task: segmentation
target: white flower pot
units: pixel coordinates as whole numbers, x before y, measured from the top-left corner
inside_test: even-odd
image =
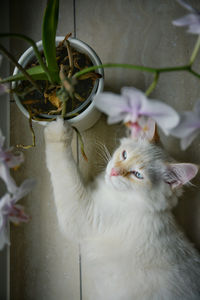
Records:
[[[83,131],[93,126],[99,118],[101,113],[94,107],[93,97],[99,93],[103,90],[104,82],[104,78],[103,80],[104,74],[103,69],[99,68],[100,69],[95,70],[103,76],[97,80],[91,93],[87,100],[77,109],[82,111],[78,115],[68,120],[69,123],[80,131]],[[85,43],[75,38],[69,38],[70,43],[72,47],[79,51],[88,55],[94,65],[100,65],[101,62],[95,51],[91,48]],[[24,67],[32,60],[35,55],[32,47],[29,47],[20,58],[18,62]],[[29,119],[29,114],[25,107],[22,104],[18,95],[14,94],[14,98],[18,107],[25,116]],[[51,119],[57,117],[50,115],[43,115],[40,117],[44,118],[44,121],[34,121],[40,124],[44,125],[48,124],[45,118]],[[56,37],[56,45],[65,38],[63,37]],[[42,49],[42,40],[36,43],[40,51]],[[14,69],[13,76],[20,72],[17,67]],[[12,82],[12,88],[16,88],[16,82]],[[84,111],[84,107],[82,105],[87,107]]]

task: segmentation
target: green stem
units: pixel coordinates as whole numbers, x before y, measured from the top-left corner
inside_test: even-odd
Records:
[[[145,96],[148,96],[152,93],[156,86],[158,82],[159,76],[159,72],[157,72],[154,77],[154,80],[153,81],[147,90],[145,94],[147,95]]]
[[[155,68],[152,68],[143,66],[127,64],[113,63],[108,63],[106,64],[98,65],[86,68],[76,73],[74,76],[76,78],[80,77],[82,75],[95,70],[99,68],[122,68],[133,69],[153,73],[157,72]]]
[[[191,56],[190,58],[189,65],[191,66],[194,62],[200,48],[200,34],[197,39],[196,43]]]
[[[200,78],[200,74],[199,74],[191,69],[187,70],[193,75],[199,78]]]
[[[96,70],[100,68],[120,68],[133,69],[137,70],[142,71],[153,73],[157,73],[174,72],[185,71],[189,72],[195,76],[199,78],[200,78],[200,74],[192,70],[190,65],[179,66],[175,67],[154,68],[143,66],[128,64],[110,63],[106,63],[108,64],[97,65],[90,67],[84,69],[78,72],[72,77],[77,78],[78,78],[82,75]]]
[[[20,70],[27,79],[29,81],[30,81],[33,86],[41,93],[42,93],[41,89],[40,88],[37,84],[32,78],[20,64],[15,59],[7,50],[8,49],[4,48],[0,43],[0,51],[5,54],[12,63]]]
[[[48,69],[43,60],[41,55],[35,42],[30,38],[26,36],[21,34],[11,33],[3,33],[5,34],[0,34],[0,38],[3,37],[13,37],[25,40],[26,41],[32,46],[35,53],[36,58],[37,58],[39,63],[44,71],[47,75],[48,79],[52,84],[53,82],[51,75]]]
[[[157,72],[161,73],[168,72],[188,71],[192,68],[188,65],[184,65],[184,66],[171,67],[157,68],[156,69]]]
[[[100,68],[102,69],[105,68],[117,68],[132,69],[136,70],[141,71],[152,73],[159,73],[174,72],[187,71],[193,74],[194,76],[199,77],[200,77],[200,75],[197,73],[191,70],[191,66],[189,65],[180,66],[176,67],[156,68],[154,68],[142,66],[127,64],[120,64],[112,63],[109,63],[105,64],[94,66],[87,68],[84,69],[74,74],[74,77],[77,78],[84,74],[94,71]]]
[[[64,118],[66,114],[66,101],[64,101],[63,104],[62,111],[61,115],[63,119],[64,119]]]

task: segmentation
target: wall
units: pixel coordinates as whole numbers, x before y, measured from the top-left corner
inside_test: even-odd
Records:
[[[10,256],[10,250],[8,245],[0,252],[0,266],[1,270],[0,275],[0,298],[5,300],[9,299],[9,295],[10,285],[9,287],[10,266],[9,262]],[[0,128],[2,132],[6,139],[5,142],[5,147],[9,147],[10,137],[10,107],[9,98],[10,100],[9,94],[0,95]],[[9,14],[9,1],[2,3],[0,13],[0,27],[2,31],[9,32],[9,18],[7,17]],[[0,73],[2,77],[9,75],[9,63],[6,59],[2,59],[0,67]],[[1,180],[0,185],[0,198],[5,194],[6,190],[5,184]],[[4,45],[3,46],[9,49],[9,41],[4,39],[0,42]]]
[[[176,28],[171,24],[172,20],[184,15],[186,11],[173,0],[92,0],[76,0],[76,9],[74,15],[73,0],[61,1],[58,35],[64,35],[70,32],[74,32],[74,17],[76,17],[75,29],[77,37],[89,44],[96,50],[103,62],[115,62],[140,64],[161,67],[188,63],[188,59],[197,36],[187,34],[184,29]],[[16,300],[47,299],[51,300],[60,299],[79,300],[79,251],[77,245],[72,245],[65,241],[59,232],[55,213],[55,209],[49,177],[45,164],[43,129],[42,125],[34,124],[37,141],[37,147],[26,151],[26,162],[15,175],[18,182],[28,177],[33,177],[37,179],[37,186],[23,202],[32,218],[29,224],[11,228],[11,299]],[[156,89],[150,97],[162,100],[180,111],[190,109],[200,94],[199,80],[185,73],[169,73],[162,76]],[[102,116],[95,126],[83,134],[89,160],[87,164],[80,156],[80,168],[86,180],[89,180],[98,173],[101,168],[101,161],[97,154],[98,142],[105,143],[112,152],[124,129],[118,125],[114,126],[107,126],[105,116]],[[35,40],[41,39],[41,27],[43,11],[46,1],[37,0],[31,2],[23,0],[11,0],[10,7],[11,31],[28,34]],[[175,211],[177,219],[193,243],[200,249],[200,223],[199,176],[195,181],[195,185],[186,191]],[[121,86],[134,86],[143,90],[147,89],[152,80],[152,76],[141,72],[119,69],[106,69],[105,74],[105,90],[120,91]],[[31,137],[27,120],[18,110],[13,101],[11,101],[11,143],[15,145],[20,143],[31,144]],[[161,140],[170,154],[180,161],[200,163],[199,151],[200,141],[198,138],[187,151],[181,153],[178,141],[173,138],[167,138],[161,134]],[[26,49],[28,45],[16,40],[11,40],[11,48],[18,57],[22,51]],[[84,273],[88,267],[84,265],[84,257],[82,258],[83,295],[84,300]],[[200,10],[199,0],[189,2]],[[74,137],[73,145],[76,158],[76,137]]]

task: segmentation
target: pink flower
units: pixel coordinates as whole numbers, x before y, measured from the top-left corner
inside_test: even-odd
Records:
[[[18,200],[22,198],[27,195],[34,186],[35,185],[35,181],[31,179],[28,179],[24,181],[20,187],[15,186],[15,191],[12,195],[11,193],[6,193],[0,200],[0,250],[3,248],[5,244],[9,244],[9,237],[7,229],[8,221],[10,221],[16,224],[18,224],[21,222],[27,222],[29,221],[29,217],[24,211],[24,207],[17,204],[16,204]]]
[[[144,128],[147,132],[152,129],[153,122],[149,119],[153,119],[164,132],[167,136],[173,127],[174,128],[178,124],[179,120],[179,116],[173,108],[168,105],[156,100],[148,100],[144,93],[134,88],[130,87],[126,87],[121,89],[121,95],[117,95],[110,92],[101,93],[94,98],[95,104],[96,107],[103,112],[108,115],[108,124],[116,123],[122,121],[127,125],[132,128],[132,135],[136,137],[140,136],[144,130]]]
[[[0,163],[4,163],[6,164],[8,168],[14,168],[20,165],[24,160],[23,153],[20,152],[20,153],[15,154],[11,151],[13,151],[13,148],[10,148],[5,150],[4,147],[5,138],[2,134],[1,129],[0,132]]]
[[[131,137],[138,139],[139,137],[143,138],[147,138],[150,142],[153,138],[155,133],[156,125],[154,120],[150,118],[139,117],[137,122],[127,122],[125,125],[130,129]]]
[[[4,147],[5,138],[2,134],[1,129],[0,132],[0,177],[5,183],[9,192],[14,193],[16,188],[16,185],[13,179],[10,174],[9,168],[14,168],[19,166],[24,160],[23,154],[21,153],[17,154],[13,154],[12,152],[12,148],[6,150],[5,151],[3,145]]]
[[[7,229],[8,221],[10,221],[16,224],[23,222],[27,222],[29,219],[28,215],[24,211],[23,206],[16,204],[18,200],[22,198],[28,194],[35,184],[35,181],[31,179],[25,180],[20,187],[17,186],[14,180],[10,174],[10,168],[16,167],[20,165],[23,161],[23,155],[21,154],[16,155],[12,153],[12,149],[4,150],[3,148],[5,139],[0,130],[0,177],[4,182],[7,188],[7,192],[0,200],[0,251],[4,246],[5,244],[9,244],[9,237]]]
[[[180,114],[180,122],[177,127],[176,127],[169,133],[172,135],[181,139],[181,149],[183,150],[187,149],[194,139],[198,136],[200,128],[200,101],[199,99],[194,106],[193,111],[186,111]]]
[[[191,12],[191,13],[179,19],[175,20],[172,22],[173,24],[174,25],[182,27],[183,26],[188,26],[188,32],[191,33],[196,34],[200,34],[200,12],[197,10],[193,8],[188,4],[185,1],[181,0],[177,0],[178,3],[189,11]]]

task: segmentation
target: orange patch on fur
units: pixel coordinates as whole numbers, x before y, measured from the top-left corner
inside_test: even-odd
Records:
[[[121,160],[121,158],[120,154],[118,154],[115,161],[115,167],[122,171],[120,173],[123,175],[121,176],[126,176],[130,171],[133,167],[135,165],[140,166],[140,169],[144,169],[143,160],[142,162],[142,157],[138,154],[133,155],[125,160]]]

